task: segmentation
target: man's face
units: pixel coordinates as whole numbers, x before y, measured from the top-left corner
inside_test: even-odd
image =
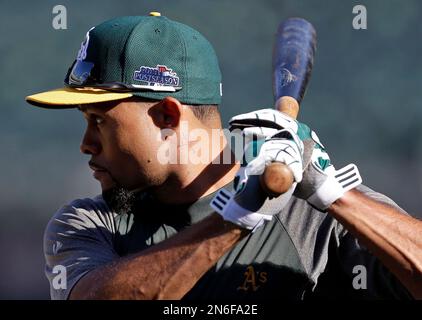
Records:
[[[142,102],[131,100],[123,100],[119,102],[101,103],[89,105],[82,105],[78,108],[82,111],[87,122],[87,127],[80,148],[82,153],[92,155],[89,164],[94,173],[94,178],[100,181],[102,190],[105,191],[117,187],[122,187],[128,190],[143,189],[157,182],[163,169],[156,160],[158,146],[157,135],[160,129],[155,126],[148,112],[149,107],[153,105],[153,102]]]

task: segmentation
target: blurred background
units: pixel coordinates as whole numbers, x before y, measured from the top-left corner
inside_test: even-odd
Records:
[[[298,118],[316,130],[337,167],[353,162],[358,164],[366,185],[389,196],[412,215],[421,218],[422,172],[422,109],[420,103],[422,95],[422,3],[417,0],[354,1],[242,0],[104,1],[0,1],[0,109],[0,204],[0,299],[49,299],[49,287],[43,272],[44,262],[42,247],[43,230],[52,214],[64,204],[76,198],[93,196],[101,192],[87,165],[88,157],[79,153],[79,146],[85,125],[83,118],[76,110],[52,111],[35,108],[26,104],[23,97],[32,93],[60,87],[69,66],[74,59],[87,30],[105,20],[122,15],[144,15],[154,11],[194,27],[206,36],[215,47],[223,74],[224,95],[221,109],[225,126],[229,118],[236,114],[272,106],[271,60],[273,40],[278,23],[283,19],[292,16],[301,16],[313,22],[318,34],[318,47],[312,78]],[[67,30],[56,30],[52,27],[53,7],[60,4],[67,8]],[[353,7],[360,4],[367,8],[367,30],[353,30]]]

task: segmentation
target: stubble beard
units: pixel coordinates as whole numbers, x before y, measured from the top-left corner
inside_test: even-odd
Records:
[[[132,192],[125,188],[121,187],[114,187],[104,191],[102,193],[103,198],[111,210],[120,215],[125,213],[129,213],[133,212],[134,205],[136,201],[136,193]]]
[[[139,205],[145,193],[144,189],[131,190],[119,184],[112,176],[112,180],[114,181],[114,186],[106,190],[102,190],[102,196],[104,200],[110,209],[119,215],[125,214],[136,213],[139,207]]]
[[[111,210],[120,215],[123,214],[140,214],[141,210],[146,199],[147,199],[151,196],[151,192],[154,187],[164,184],[165,178],[157,176],[153,177],[146,175],[139,175],[138,180],[137,189],[129,189],[125,187],[120,183],[110,174],[111,178],[113,181],[113,187],[102,191],[103,198]]]

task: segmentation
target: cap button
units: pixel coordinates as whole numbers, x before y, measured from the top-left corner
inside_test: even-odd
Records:
[[[154,12],[150,12],[149,15],[150,16],[161,16],[161,14],[162,13],[158,12],[152,11]]]

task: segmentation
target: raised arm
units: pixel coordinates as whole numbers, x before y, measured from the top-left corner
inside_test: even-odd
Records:
[[[356,190],[351,190],[338,199],[329,207],[328,212],[339,221],[351,233],[377,257],[402,283],[416,299],[422,299],[422,221],[416,219],[404,214],[394,207],[377,201]]]
[[[362,181],[355,165],[349,165],[339,170],[334,169],[329,157],[317,136],[309,127],[277,111],[269,109],[264,109],[233,117],[230,121],[231,129],[242,129],[244,136],[254,135],[262,138],[274,132],[274,128],[287,127],[294,129],[305,145],[303,181],[296,187],[295,196],[303,199],[321,211],[327,211],[342,223],[344,227],[354,235],[363,244],[396,276],[415,298],[422,299],[422,222],[405,214],[392,206],[374,200],[354,189]]]

